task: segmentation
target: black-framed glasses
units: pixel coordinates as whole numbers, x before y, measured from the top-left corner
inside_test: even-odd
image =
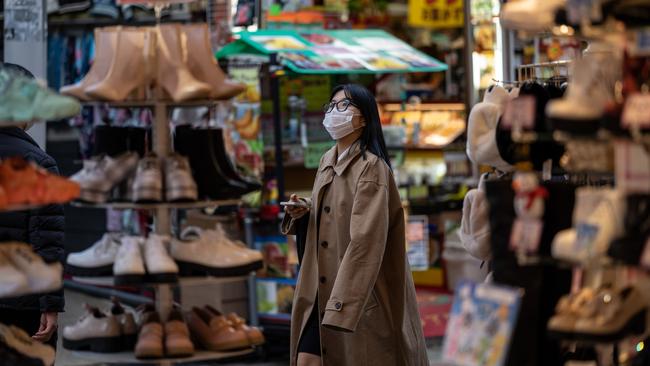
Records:
[[[325,113],[329,113],[333,110],[336,105],[337,112],[343,112],[347,110],[349,106],[353,106],[359,108],[349,99],[343,99],[337,102],[333,102],[325,103],[323,106],[323,110]]]

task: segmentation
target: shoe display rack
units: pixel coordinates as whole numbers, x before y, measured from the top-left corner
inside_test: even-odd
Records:
[[[154,230],[157,235],[171,235],[173,224],[171,220],[172,210],[212,208],[222,206],[231,206],[240,203],[236,198],[229,200],[213,200],[182,203],[165,202],[157,203],[110,202],[101,204],[74,202],[73,205],[83,208],[140,209],[152,211],[154,220]],[[171,108],[182,107],[214,106],[217,101],[195,101],[180,103],[162,100],[147,101],[121,102],[88,102],[84,103],[91,106],[108,105],[112,107],[129,107],[152,108],[154,117],[153,132],[153,151],[157,156],[162,157],[168,156],[171,152],[170,130],[169,117]],[[193,357],[183,358],[146,360],[136,359],[133,352],[125,352],[114,354],[105,354],[89,352],[73,351],[76,356],[92,361],[102,362],[136,364],[140,363],[149,364],[170,365],[180,362],[191,362],[229,359],[247,355],[256,351],[252,349],[230,352],[219,352],[197,351]],[[241,276],[237,277],[198,277],[180,278],[178,284],[147,284],[155,290],[155,308],[162,318],[166,318],[174,306],[173,286],[204,286],[247,281],[251,276]],[[79,283],[101,286],[110,286],[114,285],[112,277],[100,277],[96,278],[80,277],[72,278]],[[155,95],[161,95],[157,89]]]

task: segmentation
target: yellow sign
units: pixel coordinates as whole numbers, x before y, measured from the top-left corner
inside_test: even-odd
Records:
[[[463,27],[464,23],[463,0],[409,0],[408,5],[408,24],[415,27],[436,28],[456,28]]]

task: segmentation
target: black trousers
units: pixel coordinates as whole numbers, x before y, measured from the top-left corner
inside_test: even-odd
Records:
[[[12,325],[23,329],[30,337],[37,333],[40,327],[40,322],[41,312],[33,310],[24,310],[6,309],[0,308],[0,323],[7,325]],[[57,339],[57,332],[55,332],[47,343],[48,344],[56,349]]]

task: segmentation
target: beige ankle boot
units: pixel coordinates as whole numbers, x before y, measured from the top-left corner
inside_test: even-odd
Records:
[[[189,50],[188,46],[187,37],[180,32],[178,24],[164,24],[156,27],[158,39],[157,56],[158,61],[157,66],[157,82],[159,87],[170,96],[173,101],[177,102],[181,102],[193,99],[209,98],[212,90],[210,85],[196,79],[189,70],[187,62]],[[196,52],[193,48],[190,52]]]
[[[211,97],[218,99],[229,99],[245,91],[246,85],[228,80],[225,74],[219,66],[214,56],[210,45],[208,27],[206,23],[201,24],[183,25],[180,30],[186,35],[188,42],[188,48],[192,50],[188,60],[188,65],[194,76],[208,83],[212,88]]]
[[[61,87],[60,94],[71,96],[83,101],[87,101],[91,99],[85,92],[86,88],[98,83],[106,77],[111,66],[111,61],[116,50],[119,27],[106,27],[95,29],[95,57],[92,65],[85,77],[77,83]]]
[[[118,31],[117,44],[112,59],[111,66],[105,78],[100,82],[85,89],[86,94],[95,99],[113,101],[124,101],[130,96],[138,100],[143,100],[151,80],[150,73],[148,69],[152,63],[155,38],[150,28],[123,28]]]

